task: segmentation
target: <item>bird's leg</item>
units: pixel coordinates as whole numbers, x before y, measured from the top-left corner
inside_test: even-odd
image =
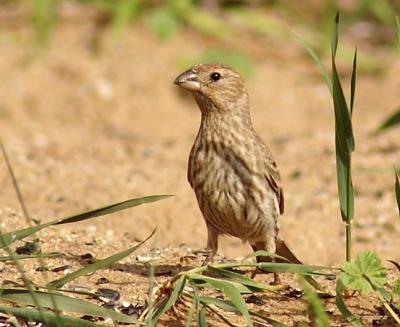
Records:
[[[267,237],[267,241],[260,241],[256,242],[250,245],[252,246],[254,252],[261,250],[264,250],[271,254],[276,253],[276,248],[275,237]],[[265,256],[259,256],[258,255],[257,260],[258,263],[263,262],[276,262],[275,258],[273,258]],[[271,284],[274,285],[278,285],[280,284],[280,280],[279,276],[276,272],[274,273],[273,274],[273,280]],[[256,269],[253,273],[251,277],[252,278],[254,278],[256,274],[262,272],[260,269]]]
[[[218,234],[209,227],[207,225],[208,233],[207,247],[208,253],[207,258],[203,261],[202,266],[208,265],[213,259],[217,252],[218,248]]]

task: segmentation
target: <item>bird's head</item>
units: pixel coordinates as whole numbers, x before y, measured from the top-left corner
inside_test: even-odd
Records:
[[[247,105],[247,94],[241,76],[229,66],[217,63],[211,63],[209,64],[199,64],[194,66],[181,74],[175,79],[174,84],[190,91],[194,96],[202,111],[205,110],[210,110],[211,108],[226,109],[242,105]]]

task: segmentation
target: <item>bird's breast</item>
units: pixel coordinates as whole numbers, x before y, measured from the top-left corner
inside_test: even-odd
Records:
[[[262,189],[264,185],[259,186],[257,174],[252,173],[249,168],[241,160],[231,153],[231,148],[222,142],[207,142],[204,139],[196,141],[192,149],[189,160],[188,179],[196,195],[199,206],[207,223],[220,233],[227,234],[245,239],[253,238],[264,231],[263,221],[264,217],[263,212],[270,209],[261,207],[265,205],[265,190]]]

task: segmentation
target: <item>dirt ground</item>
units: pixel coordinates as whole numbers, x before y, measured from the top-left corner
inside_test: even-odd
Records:
[[[158,233],[150,245],[162,249],[164,263],[177,260],[181,252],[187,253],[205,246],[206,230],[194,196],[186,179],[187,158],[199,125],[200,114],[193,100],[180,93],[172,84],[173,78],[186,68],[179,64],[182,58],[198,58],[205,50],[216,46],[215,41],[187,32],[180,33],[166,42],[160,41],[140,23],[133,26],[116,42],[107,31],[100,39],[101,54],[94,56],[91,47],[93,27],[89,21],[82,20],[77,23],[68,19],[56,25],[47,51],[37,56],[31,56],[30,31],[26,23],[0,27],[0,131],[31,216],[42,222],[130,198],[153,194],[175,194],[173,198],[82,223],[53,228],[39,234],[45,250],[56,250],[78,255],[89,252],[99,258],[130,246],[134,241],[145,237],[158,225]],[[330,95],[314,65],[294,39],[282,41],[264,42],[255,48],[254,73],[246,79],[251,102],[253,123],[260,136],[270,147],[281,171],[286,201],[286,210],[281,220],[283,237],[306,263],[340,266],[344,259],[344,227],[341,221],[338,207],[333,136],[333,110]],[[354,235],[354,253],[373,249],[384,259],[400,260],[400,223],[395,201],[393,164],[400,165],[399,129],[394,129],[376,137],[371,134],[381,121],[399,105],[400,61],[398,54],[373,50],[383,64],[380,75],[359,74],[354,118],[356,149],[353,159],[354,183],[356,191]],[[0,160],[0,219],[3,232],[26,226],[5,163]],[[131,302],[146,298],[147,277],[128,269],[121,273],[117,269],[103,271],[104,275],[125,290],[119,283],[131,281],[132,293],[123,294]],[[222,238],[219,254],[232,259],[250,253],[250,248],[234,238]],[[290,301],[275,318],[290,324],[305,318],[294,319]],[[14,278],[15,267],[1,265],[3,282]],[[369,305],[371,316],[377,315],[373,300]],[[135,266],[135,256],[123,262]],[[27,269],[34,271],[36,263],[27,263]],[[96,274],[90,278],[95,283]]]

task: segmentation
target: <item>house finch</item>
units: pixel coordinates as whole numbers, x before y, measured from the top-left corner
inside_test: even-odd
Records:
[[[278,216],[284,212],[284,198],[279,172],[270,151],[255,132],[250,118],[249,101],[243,80],[230,66],[214,63],[215,64],[200,64],[194,66],[177,77],[174,83],[190,91],[194,97],[201,111],[201,124],[189,158],[188,179],[196,195],[199,206],[205,220],[208,232],[207,248],[210,252],[204,264],[209,263],[217,252],[219,235],[232,235],[250,243],[254,251],[263,250],[283,256],[293,263],[301,263],[280,238]],[[266,257],[257,257],[258,261],[272,261]]]

